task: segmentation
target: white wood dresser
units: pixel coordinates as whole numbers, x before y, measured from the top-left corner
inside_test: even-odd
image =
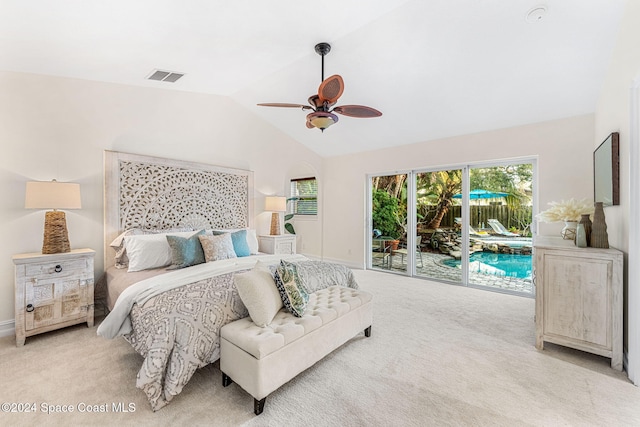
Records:
[[[15,318],[16,346],[24,345],[26,337],[84,322],[91,328],[94,323],[94,251],[90,249],[76,249],[67,253],[51,254],[31,253],[12,256],[15,267]]]
[[[536,239],[534,247],[535,257],[534,281],[536,289],[536,347],[542,351],[545,341],[573,348],[611,358],[611,367],[617,370],[623,369],[623,253],[617,249],[579,248],[571,241],[553,237],[541,236]]]

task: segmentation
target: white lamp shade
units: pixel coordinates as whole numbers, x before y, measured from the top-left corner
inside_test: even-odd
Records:
[[[76,183],[68,183],[53,181],[48,182],[26,182],[25,205],[25,209],[81,209],[81,204],[80,185]]]
[[[286,212],[286,197],[280,196],[267,196],[265,199],[265,210],[273,212]]]

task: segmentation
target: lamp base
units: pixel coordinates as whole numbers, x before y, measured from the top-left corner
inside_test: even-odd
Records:
[[[65,213],[61,211],[46,211],[45,216],[44,235],[42,251],[43,254],[52,254],[70,252],[70,244],[69,244]]]
[[[272,214],[270,231],[270,235],[281,235],[281,231],[279,218],[280,216],[278,212],[273,212]]]

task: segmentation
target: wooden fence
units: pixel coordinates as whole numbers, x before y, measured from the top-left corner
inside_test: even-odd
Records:
[[[529,232],[529,226],[532,220],[532,207],[528,206],[521,207],[517,209],[510,209],[505,205],[484,205],[480,206],[470,206],[470,219],[469,224],[475,228],[489,228],[488,219],[496,219],[508,229],[513,228],[525,232]],[[462,218],[461,206],[452,206],[444,217],[440,225],[442,228],[455,227],[455,218]],[[436,212],[429,212],[424,220],[419,221],[426,225]]]

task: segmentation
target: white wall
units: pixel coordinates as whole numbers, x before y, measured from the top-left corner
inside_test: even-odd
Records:
[[[635,175],[637,184],[640,165],[637,158],[631,159],[631,144],[639,141],[631,142],[631,101],[630,92],[635,79],[637,85],[640,78],[640,51],[637,43],[640,38],[640,2],[628,1],[621,24],[617,42],[601,92],[595,115],[595,133],[594,148],[610,133],[616,131],[620,133],[620,205],[605,208],[606,218],[610,245],[625,252],[625,347],[628,351],[628,370],[630,379],[636,383],[640,383],[640,330],[638,310],[640,303],[640,285],[638,281],[637,248],[640,242],[630,240],[631,222],[639,219],[630,217],[630,208],[632,203],[637,206],[639,194],[631,192],[630,178]],[[634,274],[628,275],[630,269],[635,270]],[[637,154],[637,144],[634,149]]]
[[[45,212],[24,210],[25,181],[34,180],[78,181],[81,185],[83,209],[76,211],[67,211],[67,220],[72,248],[90,247],[96,250],[96,277],[101,276],[103,261],[103,149],[177,159],[252,170],[255,174],[255,215],[258,232],[268,233],[270,214],[263,212],[265,194],[288,195],[288,179],[312,172],[321,179],[322,159],[312,152],[227,98],[216,96],[17,73],[0,72],[0,139],[2,146],[0,157],[0,191],[2,198],[0,209],[0,233],[5,243],[0,246],[0,331],[14,319],[13,254],[41,251]],[[298,227],[298,243],[307,254],[320,256],[320,221]]]
[[[432,141],[357,154],[324,159],[324,225],[323,254],[325,259],[342,261],[361,268],[365,265],[365,243],[370,231],[366,229],[366,174],[386,172],[391,174],[399,170],[407,170],[435,166],[458,165],[483,161],[538,156],[538,201],[540,210],[544,210],[549,202],[572,198],[593,198],[592,160],[594,119],[593,114],[571,118]],[[538,235],[559,235],[562,224],[540,224]]]

